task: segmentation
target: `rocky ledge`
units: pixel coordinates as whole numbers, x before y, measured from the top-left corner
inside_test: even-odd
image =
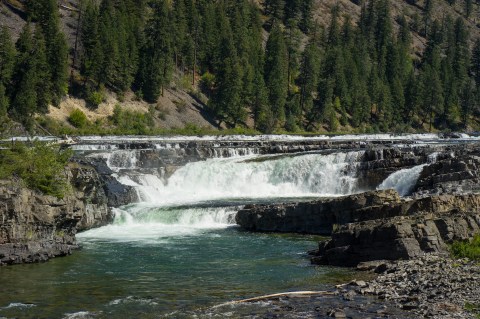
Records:
[[[113,215],[109,204],[118,204],[133,196],[132,191],[126,187],[111,187],[109,172],[99,173],[90,165],[71,163],[65,171],[72,186],[72,190],[62,199],[51,196],[47,196],[26,188],[16,180],[0,181],[0,265],[39,262],[45,261],[51,258],[70,254],[77,246],[75,235],[78,231],[103,226],[113,221]]]
[[[450,154],[451,149],[437,155],[437,161],[425,166],[413,188],[413,196],[401,197],[393,190],[373,191],[331,199],[322,199],[306,202],[271,205],[251,205],[238,212],[236,220],[239,225],[250,231],[287,232],[307,233],[331,236],[331,239],[320,243],[318,250],[314,251],[312,259],[313,263],[343,266],[355,266],[361,262],[377,260],[394,260],[415,258],[425,253],[448,253],[448,245],[456,240],[467,240],[480,231],[480,192],[479,194],[480,159],[476,154],[478,149],[466,147],[463,153],[459,151],[457,155]]]

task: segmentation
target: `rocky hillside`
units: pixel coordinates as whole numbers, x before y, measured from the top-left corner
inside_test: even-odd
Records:
[[[58,108],[50,108],[49,117],[55,120],[59,120],[69,126],[67,118],[74,109],[80,109],[92,123],[112,115],[115,105],[121,105],[125,110],[152,114],[155,126],[167,129],[181,128],[188,124],[213,129],[218,127],[218,118],[209,112],[205,104],[206,96],[194,97],[189,92],[200,91],[196,87],[184,82],[183,73],[177,70],[173,80],[174,84],[154,105],[143,101],[129,91],[123,96],[107,93],[103,103],[95,110],[88,108],[83,100],[67,96],[62,102]],[[391,9],[391,15],[394,19],[394,29],[398,31],[400,27],[398,18],[404,15],[409,23],[413,39],[413,53],[417,58],[421,57],[426,45],[426,41],[423,30],[423,18],[427,1],[423,0],[417,1],[390,1]],[[438,0],[433,2],[431,20],[440,20],[450,15],[454,21],[458,16],[463,19],[466,27],[469,32],[471,41],[478,38],[480,30],[480,7],[475,0],[467,16],[466,1],[452,1]],[[358,22],[361,11],[360,1],[346,0],[317,0],[313,1],[312,17],[314,22],[328,29],[331,19],[332,8],[338,6],[340,23],[346,20],[347,15],[354,24]],[[79,0],[60,0],[58,4],[60,13],[62,28],[67,37],[70,48],[70,65],[78,67],[79,54],[82,50],[81,43],[78,38],[77,28],[79,24]],[[0,5],[0,21],[10,29],[14,39],[17,39],[25,23],[24,0],[1,0]],[[245,120],[241,121],[242,125],[253,126],[254,114],[250,114]],[[268,23],[266,23],[264,33],[264,42],[268,37]],[[258,6],[263,10],[263,1],[257,1]],[[269,15],[262,16],[264,22],[268,21]],[[349,126],[344,124],[342,130],[350,130]],[[334,125],[330,123],[328,130],[334,130]],[[344,111],[337,110],[338,116]]]

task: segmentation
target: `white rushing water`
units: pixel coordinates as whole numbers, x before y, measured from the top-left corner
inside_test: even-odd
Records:
[[[401,196],[405,196],[410,194],[423,169],[427,164],[422,164],[411,168],[403,169],[393,173],[384,180],[377,188],[379,190],[391,189],[395,189]]]
[[[424,167],[431,164],[436,162],[439,154],[438,152],[434,152],[428,156],[428,163],[419,165],[413,167],[400,170],[393,173],[386,178],[377,188],[377,190],[394,189],[402,196],[410,195]],[[452,152],[451,157],[455,156]]]
[[[87,239],[91,238],[124,242],[160,243],[166,241],[170,238],[195,235],[211,229],[221,229],[234,225],[234,217],[236,213],[241,207],[220,207],[216,208],[212,207],[202,208],[162,208],[151,205],[142,204],[138,204],[120,209],[114,209],[115,217],[115,222],[111,225],[106,226],[78,234],[77,237],[81,239]]]
[[[357,181],[355,175],[357,162],[362,152],[349,152],[328,155],[310,154],[299,156],[254,157],[239,157],[223,159],[211,159],[204,161],[190,163],[179,169],[164,183],[161,176],[149,174],[129,174],[123,171],[119,179],[124,184],[134,186],[137,190],[142,202],[164,206],[214,200],[242,198],[270,198],[293,197],[322,196],[334,196],[350,194],[356,191]],[[132,160],[121,161],[123,167],[135,166]],[[111,168],[118,171],[118,167]]]
[[[216,158],[190,163],[178,169],[167,179],[160,169],[157,174],[145,173],[136,158],[136,150],[117,150],[102,155],[111,169],[115,171],[118,179],[123,184],[132,186],[136,189],[140,202],[116,210],[115,224],[80,234],[79,238],[89,238],[125,241],[157,242],[172,237],[191,235],[210,229],[230,227],[234,222],[234,216],[240,207],[225,207],[238,202],[272,201],[284,198],[296,198],[316,196],[334,196],[350,194],[357,190],[356,168],[363,152],[350,152],[325,155],[317,154],[261,156],[255,155],[224,158]]]

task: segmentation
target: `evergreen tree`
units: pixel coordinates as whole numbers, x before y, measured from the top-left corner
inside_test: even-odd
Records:
[[[440,74],[440,51],[438,47],[435,47],[432,52],[430,59],[424,66],[424,67],[420,84],[420,98],[421,108],[424,112],[424,121],[428,120],[430,130],[432,129],[435,117],[440,114],[443,114],[444,110],[444,100],[443,89]]]
[[[33,42],[34,40],[32,59],[32,64],[35,74],[36,82],[35,86],[37,94],[37,104],[35,109],[35,113],[42,113],[44,114],[48,112],[48,107],[52,99],[52,93],[51,86],[56,84],[51,82],[50,68],[47,59],[47,50],[43,32],[40,25],[37,25],[35,32]]]
[[[137,77],[137,85],[146,100],[153,103],[158,99],[164,88],[170,83],[173,64],[172,58],[173,48],[173,40],[169,21],[171,16],[171,12],[167,0],[157,0],[153,5],[153,13],[146,27],[145,33],[146,37],[145,44],[141,50],[139,71]]]
[[[265,13],[271,17],[271,21],[272,25],[275,24],[275,21],[282,21],[284,17],[285,1],[286,0],[265,0],[264,3]]]
[[[1,82],[0,85],[0,121],[2,121],[5,117],[6,116],[9,105],[9,100],[4,86]]]
[[[475,44],[472,51],[471,64],[471,70],[472,72],[477,86],[480,86],[480,37],[475,43]]]
[[[221,121],[225,121],[229,127],[233,127],[246,119],[246,113],[241,99],[242,87],[242,71],[237,54],[229,21],[224,17],[222,32],[220,52],[220,61],[216,78],[216,87],[211,102],[210,106]]]
[[[20,122],[29,130],[31,130],[33,126],[33,116],[36,111],[37,105],[37,95],[36,88],[38,81],[35,68],[36,61],[32,57],[34,50],[34,43],[30,25],[27,23],[23,29],[18,40],[17,41],[16,46],[18,53],[14,72],[13,83],[14,90],[9,112],[14,119]]]
[[[473,0],[465,0],[465,15],[467,18],[470,17],[471,14],[473,10]]]
[[[265,73],[265,80],[269,93],[269,99],[272,114],[269,126],[270,131],[285,120],[285,107],[288,90],[288,63],[287,48],[285,44],[284,36],[279,23],[275,23],[269,36],[266,46]]]
[[[5,26],[0,29],[0,84],[2,84],[5,91],[7,87],[10,87],[11,80],[13,72],[15,61],[15,48],[12,42],[11,36],[7,28]]]
[[[425,0],[424,13],[423,11],[424,35],[427,37],[429,37],[430,25],[432,20],[432,16],[434,4],[434,0]]]
[[[81,73],[85,78],[85,82],[92,80],[97,81],[103,59],[103,53],[101,47],[99,35],[99,14],[98,7],[94,0],[87,0],[83,11],[80,35],[83,48],[83,53],[81,63]]]
[[[316,89],[318,85],[319,70],[320,64],[320,53],[315,43],[310,43],[303,52],[302,56],[301,71],[299,79],[300,91],[300,108],[303,114],[305,114],[306,120],[305,126],[309,129],[313,129],[312,125],[314,121],[315,117],[312,113],[314,110],[314,94],[316,93]]]
[[[299,28],[305,33],[309,32],[312,27],[312,18],[313,0],[302,0],[304,1],[300,1],[300,17]]]
[[[65,36],[61,30],[60,25],[60,20],[57,0],[31,0],[26,3],[30,17],[37,21],[42,30],[46,48],[46,54],[49,70],[51,86],[50,89],[51,102],[55,105],[59,104],[61,98],[68,92],[68,47]]]

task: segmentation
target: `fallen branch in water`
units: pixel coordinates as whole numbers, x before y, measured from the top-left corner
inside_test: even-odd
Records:
[[[334,292],[324,291],[300,291],[296,292],[291,292],[279,293],[267,295],[260,296],[246,299],[232,301],[214,306],[213,308],[215,308],[228,305],[232,305],[236,304],[253,302],[265,300],[274,298],[279,297],[291,297],[304,296],[323,295],[321,296],[330,295],[335,295],[335,293]]]

